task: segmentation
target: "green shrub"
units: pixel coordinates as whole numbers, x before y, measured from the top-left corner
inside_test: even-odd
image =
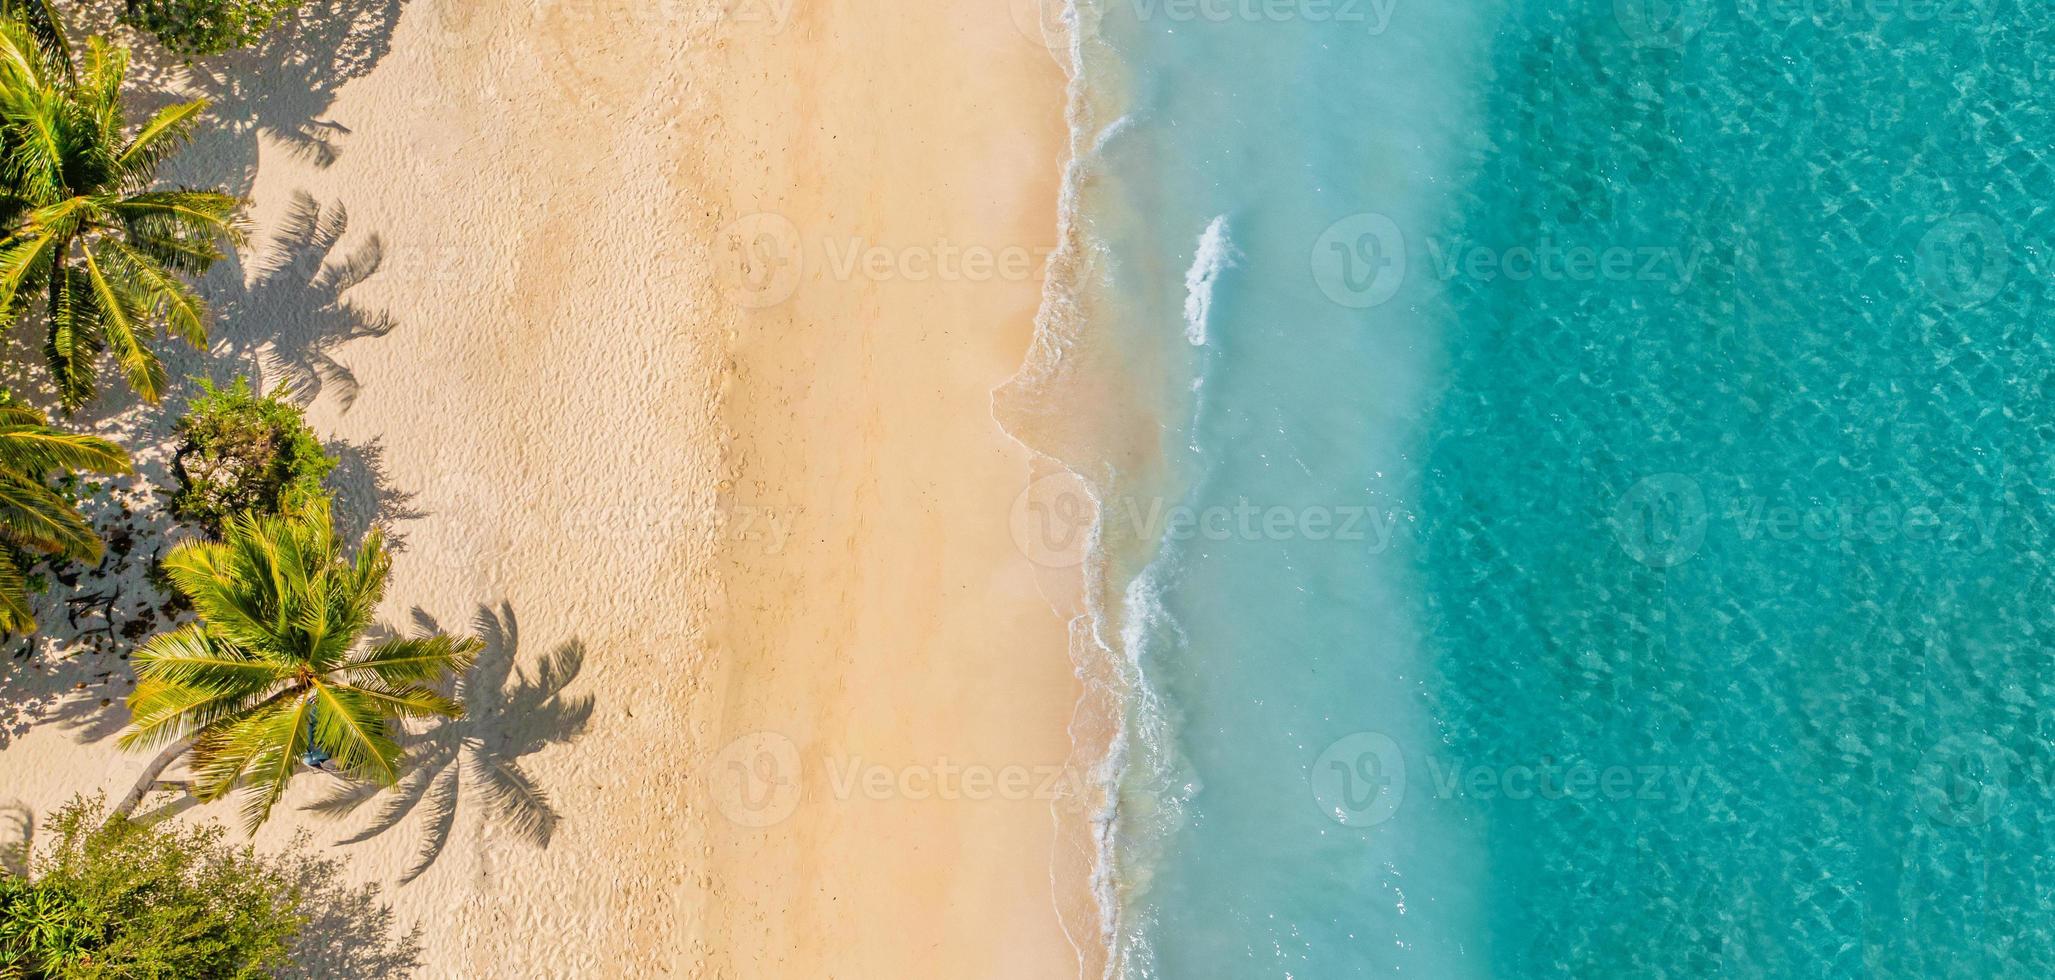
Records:
[[[302,910],[304,892],[298,876],[284,866],[271,866],[250,848],[227,845],[220,825],[191,828],[147,827],[121,819],[103,825],[100,804],[79,800],[53,815],[45,831],[56,837],[30,865],[28,878],[0,877],[0,976],[30,979],[84,977],[265,978],[289,965],[293,941],[310,919]]]
[[[55,884],[35,883],[0,873],[0,978],[63,977],[67,967],[91,962],[93,948],[102,939],[95,925],[96,917],[77,897]]]
[[[131,26],[154,35],[167,49],[187,57],[211,56],[253,44],[281,17],[300,5],[304,0],[127,0],[122,20]]]
[[[173,462],[179,485],[170,502],[173,515],[218,537],[229,519],[240,512],[274,516],[296,511],[327,496],[321,481],[335,464],[306,423],[300,409],[277,395],[254,395],[246,379],[239,377],[230,388],[218,388],[209,381],[177,425],[182,441]]]

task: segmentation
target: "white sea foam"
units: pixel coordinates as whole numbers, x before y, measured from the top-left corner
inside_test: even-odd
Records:
[[[1134,114],[1130,113],[1119,117],[1100,131],[1092,146],[1093,154],[1102,154],[1112,142],[1131,129],[1135,119]]]
[[[1059,54],[1069,78],[1066,113],[1069,132],[1068,157],[1060,184],[1057,216],[1057,252],[1051,259],[1030,347],[1016,375],[994,392],[994,415],[1001,428],[1043,458],[1052,459],[1001,416],[1013,415],[1018,424],[1028,426],[1051,399],[1049,387],[1078,343],[1086,318],[1079,296],[1092,277],[1091,265],[1102,244],[1091,236],[1080,207],[1080,191],[1100,162],[1101,149],[1131,128],[1132,118],[1124,115],[1102,128],[1093,125],[1098,110],[1085,85],[1088,46],[1097,42],[1098,0],[1065,0],[1066,42]],[[1090,886],[1097,913],[1096,935],[1081,935],[1061,906],[1057,914],[1066,937],[1078,950],[1080,963],[1101,962],[1105,980],[1120,976],[1115,936],[1121,932],[1116,859],[1119,781],[1128,759],[1128,725],[1117,717],[1104,717],[1106,702],[1118,713],[1134,691],[1131,674],[1102,629],[1111,619],[1097,598],[1109,566],[1100,538],[1101,524],[1095,520],[1087,546],[1084,622],[1072,624],[1071,654],[1084,690],[1071,724],[1074,755],[1085,757],[1100,793],[1098,810],[1089,815],[1094,848]],[[1099,494],[1111,476],[1081,459],[1054,459],[1085,482],[1097,508]],[[1057,879],[1059,867],[1051,861],[1052,882],[1060,898],[1070,884]],[[1099,694],[1108,695],[1096,719],[1085,718]],[[1085,735],[1086,729],[1110,726],[1110,734]]]
[[[1184,307],[1185,332],[1188,342],[1194,346],[1204,346],[1208,341],[1208,327],[1216,285],[1222,273],[1233,264],[1234,249],[1230,239],[1227,218],[1223,214],[1212,220],[1199,238],[1193,261],[1185,276],[1186,293]]]

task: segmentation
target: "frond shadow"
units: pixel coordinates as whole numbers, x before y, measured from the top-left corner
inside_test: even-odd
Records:
[[[395,326],[388,314],[370,312],[351,304],[345,293],[377,273],[383,261],[383,245],[375,234],[352,249],[338,252],[350,218],[342,205],[325,206],[303,191],[296,193],[267,250],[244,267],[240,255],[229,257],[230,272],[218,278],[213,303],[220,328],[218,350],[231,358],[246,358],[276,374],[262,379],[267,386],[283,380],[296,395],[311,402],[326,391],[335,394],[344,412],[353,404],[361,388],[354,374],[334,356],[338,348],[354,340],[387,336]]]
[[[467,706],[467,717],[439,722],[409,741],[409,769],[389,794],[364,784],[345,785],[302,808],[334,819],[348,816],[373,799],[383,799],[369,824],[337,842],[346,845],[371,840],[414,818],[422,836],[412,865],[400,876],[401,884],[412,882],[432,866],[449,842],[460,804],[478,809],[482,818],[506,828],[533,846],[547,848],[563,822],[544,788],[523,767],[520,760],[549,746],[569,744],[587,732],[595,706],[593,696],[565,693],[581,673],[586,653],[583,643],[572,639],[529,664],[521,663],[518,623],[510,604],[498,608],[482,607],[473,626],[485,645],[474,668],[456,683],[455,692]],[[416,608],[414,621],[422,630],[440,631],[435,619]]]
[[[273,975],[294,980],[396,980],[414,975],[420,966],[423,930],[418,923],[405,932],[396,928],[394,911],[376,884],[348,885],[343,861],[308,854],[309,847],[295,846],[289,870],[302,896],[302,909],[309,921],[295,938],[289,953],[291,964]],[[305,845],[304,837],[294,844]]]
[[[22,876],[27,874],[30,849],[32,845],[36,824],[36,813],[24,803],[16,801],[0,806],[0,873]]]
[[[328,474],[327,483],[334,493],[334,513],[338,533],[347,535],[350,540],[359,540],[374,527],[384,531],[388,545],[395,550],[404,550],[404,535],[395,529],[400,522],[417,519],[425,515],[413,504],[415,494],[400,488],[387,471],[383,441],[376,439],[360,444],[331,439],[324,445],[337,459],[337,466]]]

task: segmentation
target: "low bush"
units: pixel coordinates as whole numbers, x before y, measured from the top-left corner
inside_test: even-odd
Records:
[[[181,442],[173,463],[179,485],[170,502],[174,516],[219,537],[230,518],[243,512],[269,517],[297,511],[327,496],[321,481],[336,463],[306,423],[300,409],[277,394],[255,395],[244,377],[225,389],[203,381],[204,391],[177,424]]]
[[[79,799],[49,817],[34,853],[13,855],[25,874],[0,873],[0,979],[157,978],[164,980],[298,980],[319,975],[388,980],[412,976],[419,969],[421,930],[400,930],[377,885],[349,886],[340,861],[317,853],[303,834],[284,854],[268,855],[229,842],[221,825],[180,826],[107,819],[102,801]]]
[[[25,877],[0,877],[0,976],[31,978],[110,977],[180,977],[261,978],[288,964],[291,942],[307,921],[300,911],[300,888],[286,873],[266,866],[251,849],[225,844],[223,828],[154,829],[119,820],[102,826],[99,805],[78,801],[55,814],[46,829],[56,836]]]
[[[304,0],[127,0],[122,20],[131,26],[151,34],[169,50],[189,58],[216,55],[253,44],[282,17],[301,4]]]

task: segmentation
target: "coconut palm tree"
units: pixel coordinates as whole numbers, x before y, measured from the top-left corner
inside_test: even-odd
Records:
[[[240,241],[238,198],[217,191],[154,188],[158,167],[189,139],[205,101],[180,103],[161,109],[131,135],[125,125],[120,93],[128,62],[128,51],[91,38],[74,76],[59,48],[47,46],[20,20],[0,22],[0,211],[0,317],[10,322],[42,308],[46,359],[65,408],[74,409],[97,394],[96,368],[102,352],[108,352],[127,381],[146,401],[161,398],[166,372],[147,342],[163,331],[202,347],[207,335],[205,305],[183,277],[200,275],[223,256],[222,243]]]
[[[395,738],[402,720],[462,717],[462,703],[433,689],[471,667],[480,644],[436,632],[366,644],[363,638],[386,587],[390,563],[379,532],[373,531],[353,558],[345,555],[324,503],[287,518],[237,517],[221,542],[191,541],[173,550],[163,562],[172,585],[192,603],[200,621],[151,638],[132,658],[140,681],[129,699],[133,725],[120,739],[124,748],[169,747],[118,811],[126,816],[189,741],[194,778],[190,791],[204,803],[242,786],[242,815],[252,831],[267,818],[290,778],[304,766],[388,787],[402,776],[402,752]]]
[[[0,630],[15,633],[34,632],[36,625],[28,600],[25,558],[48,556],[81,561],[97,561],[102,551],[101,541],[70,500],[49,485],[50,476],[63,472],[119,473],[129,470],[128,454],[106,439],[54,430],[38,410],[11,402],[0,392],[0,546],[0,617]]]

